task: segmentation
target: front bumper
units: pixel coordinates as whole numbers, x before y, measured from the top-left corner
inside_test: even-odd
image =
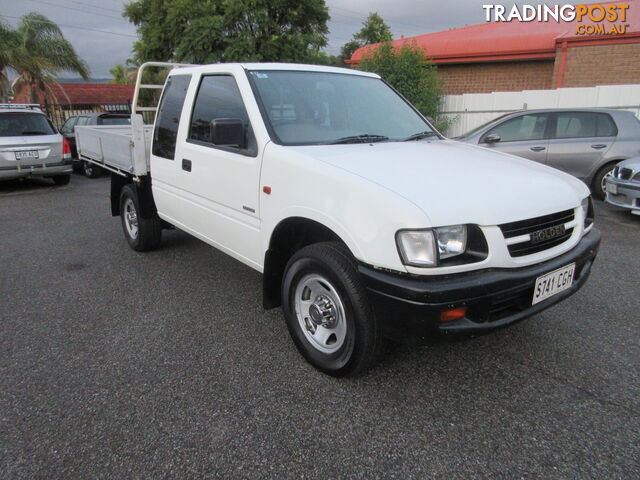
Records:
[[[633,213],[640,213],[640,184],[636,182],[624,181],[609,177],[606,181],[606,187],[607,191],[606,198],[606,202],[616,206],[632,209]],[[615,195],[611,191],[613,187],[617,193]]]
[[[543,263],[516,269],[489,269],[450,275],[427,277],[410,276],[383,272],[360,264],[359,269],[377,318],[381,319],[383,331],[387,337],[411,343],[421,343],[435,333],[481,332],[505,326],[524,319],[549,307],[570,296],[583,286],[588,277],[599,248],[601,233],[593,227],[571,251]],[[531,305],[535,282],[538,277],[574,262],[576,266],[574,281],[571,287],[535,305]],[[463,306],[467,307],[466,316],[454,322],[446,323],[439,322],[441,312]]]
[[[0,179],[10,179],[34,176],[53,176],[66,174],[72,172],[72,161],[69,159],[54,163],[45,164],[44,168],[42,165],[24,166],[20,167],[11,165],[12,166],[0,166]]]

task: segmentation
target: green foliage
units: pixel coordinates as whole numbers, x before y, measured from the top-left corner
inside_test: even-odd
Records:
[[[411,43],[406,42],[400,49],[394,48],[390,42],[385,42],[364,56],[358,66],[360,70],[377,73],[396,89],[416,107],[423,115],[434,118],[438,129],[443,131],[447,126],[446,120],[438,114],[442,98],[442,94],[436,79],[436,67],[426,56],[423,50]]]
[[[343,61],[350,59],[354,52],[359,48],[366,45],[377,43],[387,42],[392,40],[392,35],[390,29],[381,16],[376,12],[371,12],[363,23],[361,30],[354,34],[351,40],[342,46],[340,56]]]
[[[301,62],[313,57],[320,48],[326,45],[328,10],[323,0],[135,0],[125,7],[125,16],[138,27],[140,38],[134,45],[135,59],[139,62],[154,60],[205,63],[240,61],[284,61]]]
[[[77,73],[86,80],[89,78],[89,70],[87,65],[76,53],[72,46],[64,37],[58,26],[39,13],[33,12],[23,15],[16,30],[12,30],[6,26],[2,27],[0,46],[0,71],[5,72],[8,67],[12,69],[19,75],[12,85],[14,93],[27,89],[30,102],[38,103],[38,92],[43,92],[46,97],[56,100],[50,85],[57,82],[55,76],[62,71]]]
[[[372,12],[368,16],[359,32],[354,35],[354,40],[358,41],[363,45],[367,45],[375,43],[387,42],[392,40],[392,35],[390,29],[381,16],[376,12]]]
[[[363,46],[359,41],[355,40],[351,40],[342,46],[340,56],[343,61],[350,59],[355,51],[359,48]]]
[[[109,84],[119,84],[121,85],[134,84],[135,82],[137,71],[137,67],[133,64],[131,59],[128,59],[125,64],[117,64],[109,70],[109,71],[113,77]]]

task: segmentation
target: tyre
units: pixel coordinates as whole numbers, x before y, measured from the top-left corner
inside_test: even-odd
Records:
[[[606,193],[605,178],[611,173],[615,166],[615,163],[611,163],[602,167],[595,175],[593,180],[592,191],[595,197],[601,200],[605,200]]]
[[[139,214],[140,210],[138,196],[136,188],[130,184],[123,187],[120,196],[120,214],[122,226],[125,238],[132,249],[139,252],[157,249],[161,242],[162,230],[161,221],[159,217],[155,216],[151,218],[144,218]]]
[[[90,162],[84,161],[82,163],[82,168],[84,175],[88,178],[96,178],[100,176],[103,170],[99,167]]]
[[[52,177],[53,180],[55,184],[56,185],[60,186],[69,184],[70,180],[70,174],[66,174],[62,175],[57,175]]]
[[[325,242],[308,246],[295,253],[286,266],[282,286],[282,306],[288,329],[295,344],[302,356],[317,369],[332,376],[352,376],[362,372],[373,365],[377,358],[381,340],[379,327],[369,305],[353,256],[343,244],[336,242]]]

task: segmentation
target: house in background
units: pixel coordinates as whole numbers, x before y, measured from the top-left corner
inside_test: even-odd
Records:
[[[636,1],[600,3],[604,5],[620,3],[629,5],[626,15],[626,33],[621,35],[575,35],[580,23],[574,22],[517,22],[491,22],[395,40],[393,44],[399,47],[405,42],[413,42],[432,58],[438,69],[438,77],[445,95],[473,93],[551,89],[566,87],[592,87],[604,85],[640,84],[640,4]],[[376,44],[363,47],[355,51],[348,64],[356,66],[369,49],[376,48]],[[611,25],[604,21],[606,29]]]
[[[55,103],[41,99],[41,106],[55,125],[61,126],[69,116],[85,113],[94,112],[130,112],[131,105],[134,89],[134,85],[76,83],[50,84],[55,96]],[[28,92],[24,89],[12,98],[12,103],[28,103]],[[44,97],[40,92],[40,98]]]

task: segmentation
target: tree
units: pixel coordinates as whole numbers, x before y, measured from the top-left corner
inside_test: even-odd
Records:
[[[6,58],[6,68],[12,68],[18,75],[12,85],[14,93],[18,93],[23,89],[27,89],[29,102],[34,103],[39,103],[39,92],[56,102],[55,94],[49,85],[52,83],[57,84],[56,75],[63,71],[79,74],[83,79],[88,80],[89,76],[89,70],[86,64],[76,53],[72,46],[64,37],[58,26],[39,13],[31,12],[23,16],[20,20],[17,29],[13,31]]]
[[[135,61],[142,62],[151,60],[208,63],[224,61],[305,61],[326,44],[328,10],[323,0],[135,0],[125,7],[125,16],[138,27],[140,38],[134,45]]]
[[[113,77],[109,84],[115,84],[126,85],[135,83],[135,80],[137,72],[137,67],[133,64],[131,59],[128,59],[125,64],[117,64],[108,71]]]
[[[357,69],[377,73],[382,77],[406,98],[424,115],[435,119],[437,128],[441,130],[446,129],[447,125],[446,119],[440,116],[439,112],[442,96],[436,77],[436,67],[419,47],[414,43],[405,42],[400,48],[394,48],[391,42],[385,42],[365,54],[359,64]]]
[[[342,61],[349,59],[357,49],[363,46],[378,43],[387,42],[392,40],[392,35],[390,29],[381,16],[376,12],[371,12],[363,23],[361,30],[353,35],[352,40],[343,45],[341,52]]]
[[[17,33],[5,23],[0,21],[0,102],[8,102],[11,91],[7,71],[10,67],[12,55],[14,51],[17,47],[18,41]]]

